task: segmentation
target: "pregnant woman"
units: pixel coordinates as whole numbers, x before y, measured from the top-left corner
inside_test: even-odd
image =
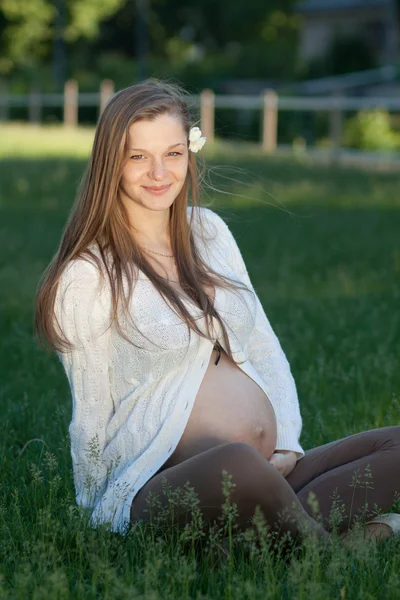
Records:
[[[400,530],[400,516],[389,512],[400,490],[400,426],[392,426],[361,432],[304,452],[299,440],[302,424],[295,384],[287,360],[249,278],[239,247],[224,220],[211,209],[199,205],[199,178],[195,156],[206,141],[198,127],[193,126],[185,96],[179,87],[156,80],[149,80],[116,93],[105,109],[97,125],[91,158],[57,252],[41,279],[36,301],[36,331],[56,350],[67,375],[72,395],[72,418],[69,429],[77,504],[89,510],[91,527],[108,524],[112,531],[126,534],[134,523],[149,519],[148,498],[151,493],[166,501],[161,489],[164,478],[171,489],[190,483],[196,491],[206,524],[217,522],[225,499],[222,488],[223,470],[230,474],[235,485],[230,499],[237,504],[239,528],[246,529],[259,505],[269,525],[301,542],[305,526],[316,537],[330,540],[332,532],[328,521],[335,489],[345,508],[337,527],[344,537],[365,506],[365,489],[351,487],[355,473],[372,474],[374,488],[368,490],[369,511],[366,532],[378,540]],[[309,501],[311,491],[317,501],[322,519],[316,520]],[[178,509],[177,523],[184,525],[188,511]]]

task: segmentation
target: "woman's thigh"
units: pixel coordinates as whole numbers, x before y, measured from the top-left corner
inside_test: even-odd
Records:
[[[296,493],[320,475],[341,466],[372,454],[379,450],[390,449],[394,443],[400,444],[400,426],[390,426],[365,431],[331,442],[309,450],[305,452],[305,456],[298,461],[294,469],[287,477],[287,481]]]

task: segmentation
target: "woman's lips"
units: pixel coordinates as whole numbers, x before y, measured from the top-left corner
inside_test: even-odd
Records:
[[[168,185],[160,187],[151,187],[143,186],[146,190],[153,194],[159,195],[162,194],[168,190],[171,186],[171,184]]]

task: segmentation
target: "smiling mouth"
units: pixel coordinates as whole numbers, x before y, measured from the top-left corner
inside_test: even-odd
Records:
[[[167,184],[169,185],[159,186],[160,187],[143,186],[146,189],[157,191],[160,191],[168,188],[172,184]]]

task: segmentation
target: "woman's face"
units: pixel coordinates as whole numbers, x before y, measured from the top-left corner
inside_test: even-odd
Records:
[[[132,202],[153,210],[164,210],[170,207],[181,190],[185,182],[188,168],[188,146],[187,135],[179,118],[169,114],[163,114],[152,120],[141,120],[132,124],[129,130],[129,154],[122,175],[120,186],[121,197],[128,209]]]

